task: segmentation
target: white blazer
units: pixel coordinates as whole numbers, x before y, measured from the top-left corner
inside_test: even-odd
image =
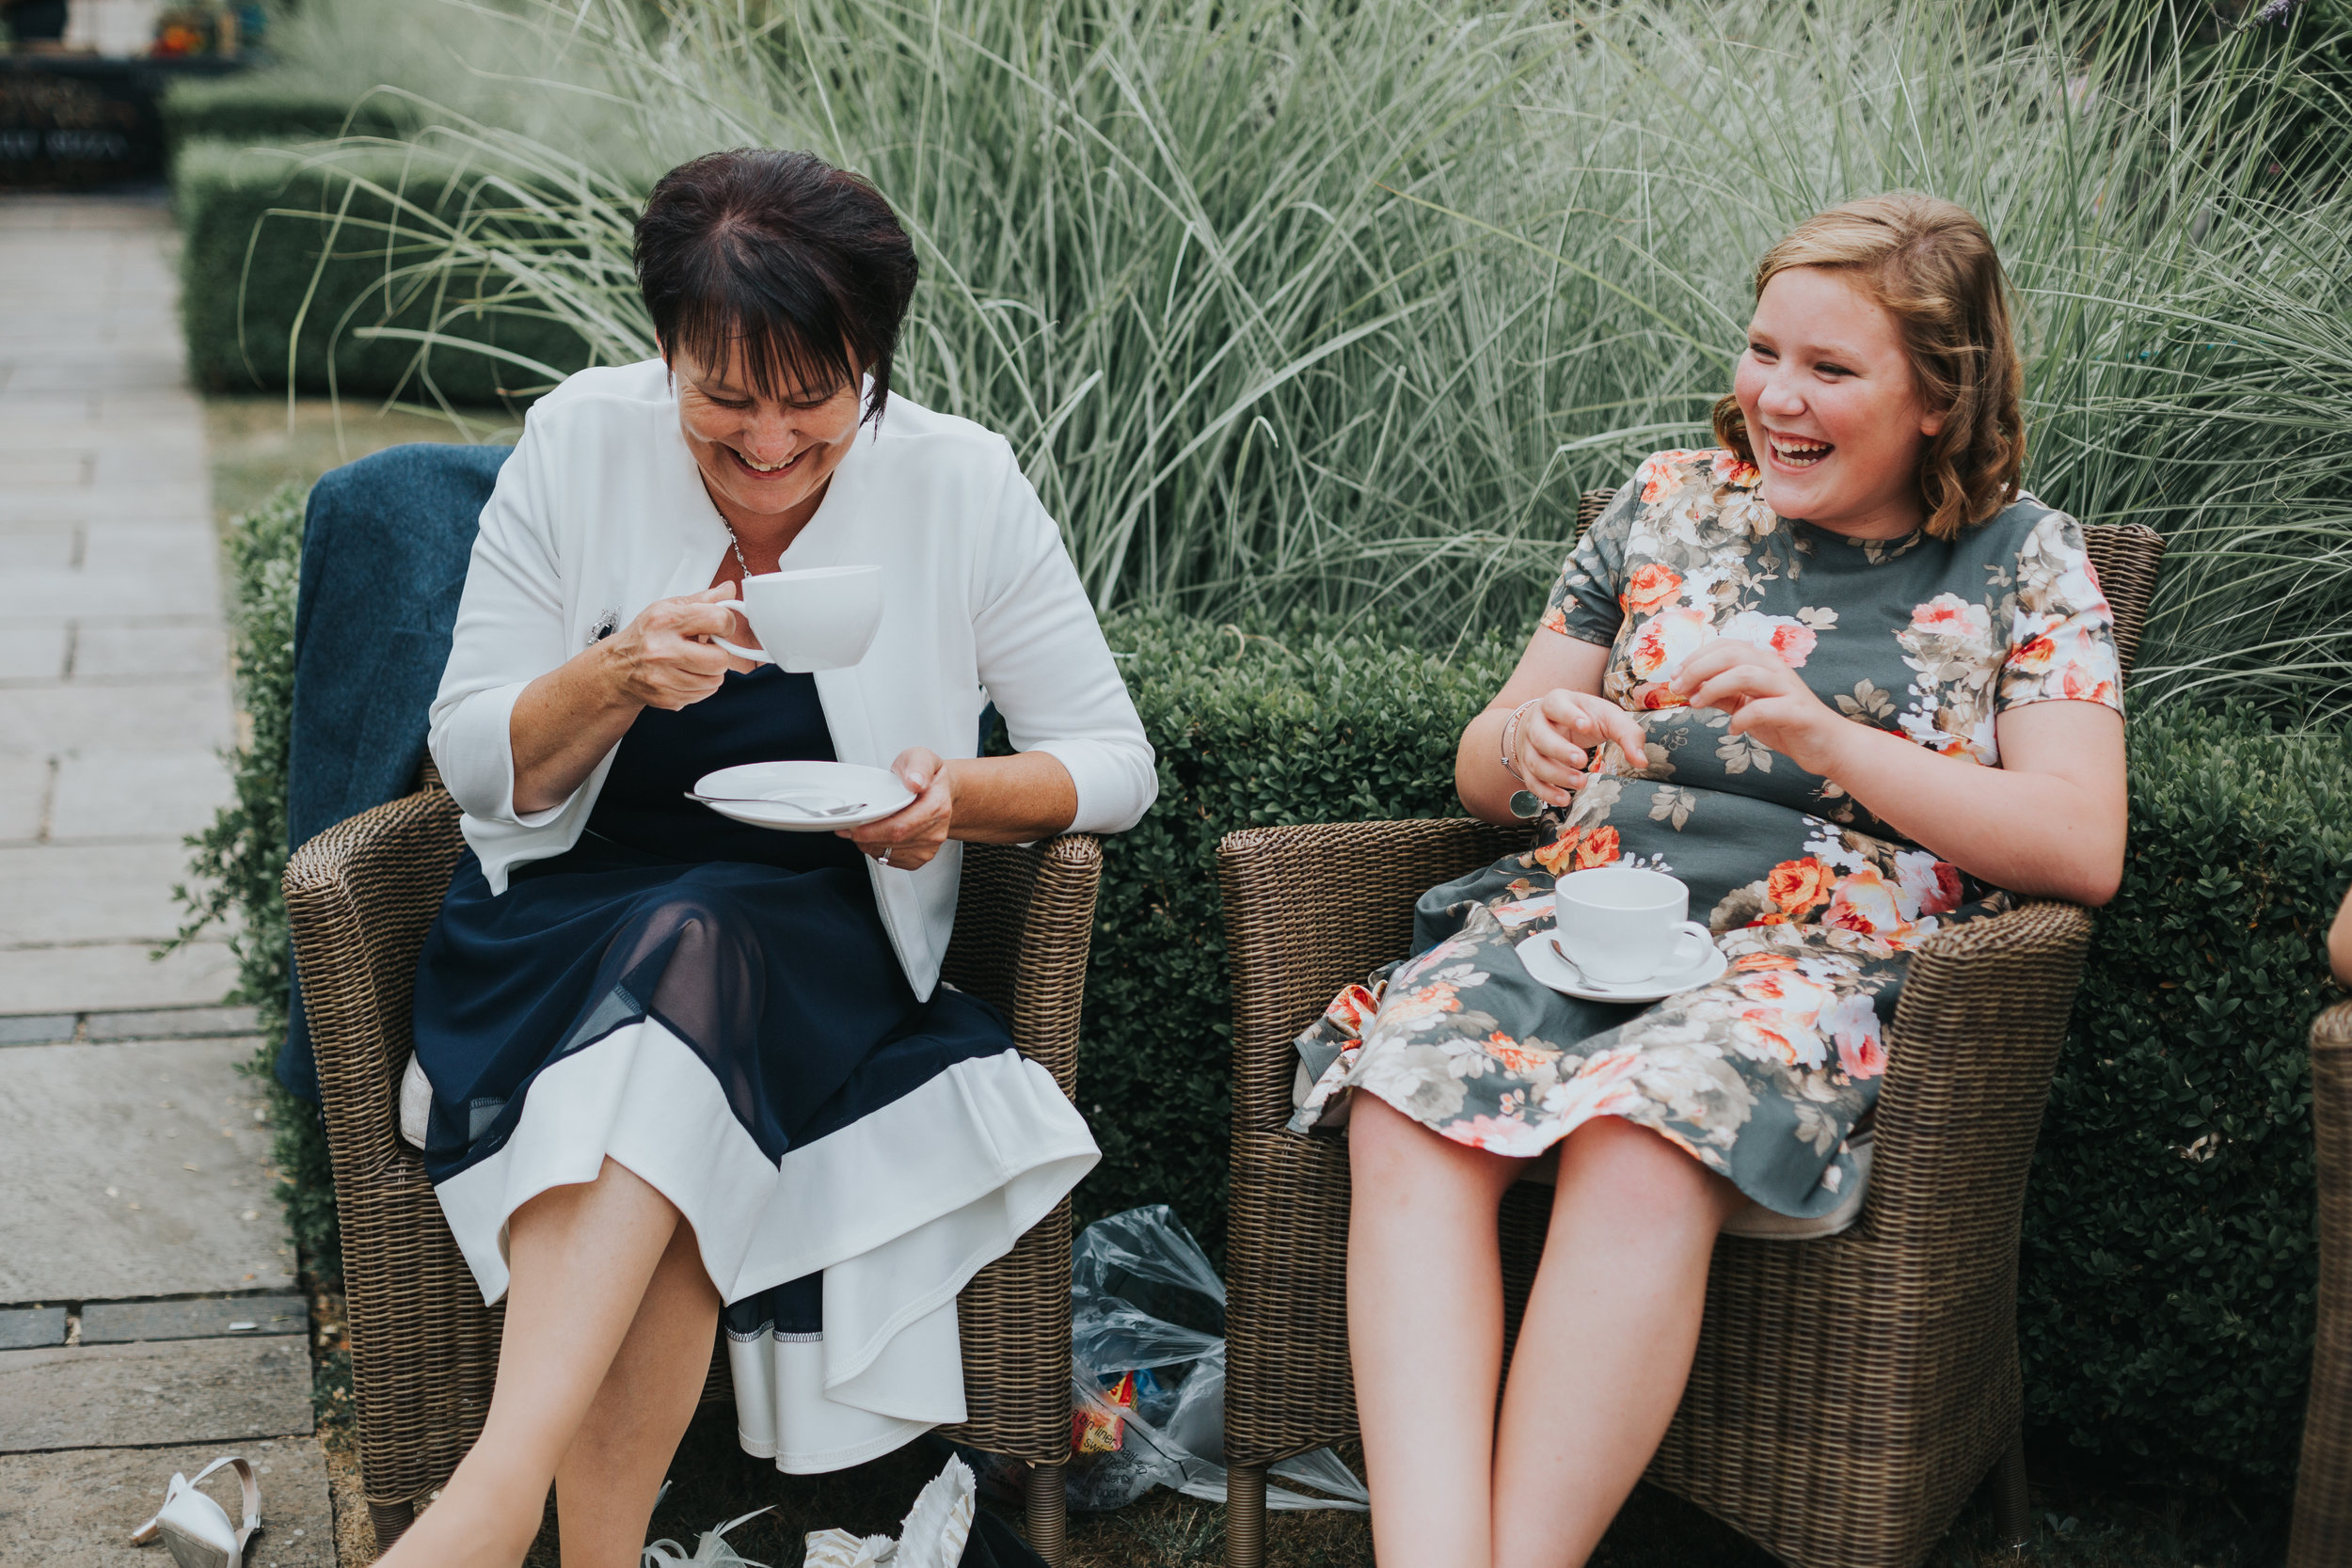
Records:
[[[879,427],[863,427],[836,468],[819,510],[781,558],[785,570],[866,562],[886,568],[882,628],[862,664],[814,675],[838,758],[885,768],[905,749],[921,745],[948,759],[975,756],[978,714],[993,699],[1017,749],[1053,753],[1074,780],[1078,803],[1072,832],[1115,832],[1135,825],[1157,795],[1153,753],[1056,527],[1001,436],[893,394]],[[429,747],[494,894],[503,894],[513,866],[566,851],[580,837],[612,760],[610,752],[564,803],[532,814],[515,810],[510,716],[521,689],[655,601],[707,588],[731,546],[682,435],[667,368],[659,360],[580,372],[536,404],[482,515],[443,680],[431,711]],[[911,986],[928,999],[954,924],[961,847],[952,841],[921,870],[867,864],[880,910]]]

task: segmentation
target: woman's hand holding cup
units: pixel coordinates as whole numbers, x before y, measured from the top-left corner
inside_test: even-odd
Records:
[[[741,638],[744,630],[737,610],[729,606],[737,595],[733,583],[723,583],[692,594],[653,601],[627,626],[596,645],[620,697],[632,704],[672,710],[681,709],[716,692],[729,672],[748,672],[758,667],[707,641],[710,637]]]
[[[1605,696],[1555,688],[1523,709],[1512,748],[1516,772],[1537,798],[1552,807],[1567,807],[1587,778],[1595,752],[1613,741],[1637,767],[1645,753],[1645,736],[1633,716]]]

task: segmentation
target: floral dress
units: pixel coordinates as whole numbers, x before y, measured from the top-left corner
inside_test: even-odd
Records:
[[[1510,1156],[1538,1156],[1593,1117],[1618,1116],[1665,1136],[1771,1211],[1805,1219],[1829,1213],[1856,1178],[1848,1136],[1873,1104],[1887,1061],[1886,1034],[1911,951],[1940,927],[2006,909],[2010,898],[1902,838],[1840,788],[1729,728],[1727,714],[1683,705],[1667,685],[1690,654],[1718,637],[1769,645],[1839,713],[1966,763],[1999,766],[1994,721],[2003,709],[2053,699],[2122,705],[2112,620],[2074,520],[2025,496],[1958,539],[1853,540],[1774,515],[1756,495],[1757,470],[1727,451],[1675,451],[1648,458],[1568,558],[1541,625],[1612,650],[1601,691],[1636,715],[1647,739],[1639,766],[1610,749],[1569,809],[1546,813],[1544,845],[1429,891],[1417,903],[1416,956],[1343,992],[1298,1044],[1319,1072],[1292,1126],[1300,1132],[1340,1124],[1348,1091],[1365,1090],[1454,1141]],[[1514,946],[1550,927],[1555,878],[1616,863],[1677,876],[1731,963],[1720,979],[1645,1006],[1588,1002],[1556,992],[1529,976]]]

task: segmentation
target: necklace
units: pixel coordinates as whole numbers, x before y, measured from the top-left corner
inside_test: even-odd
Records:
[[[743,578],[747,581],[751,574],[738,537],[732,526],[723,515],[722,522],[727,532],[732,549]]]

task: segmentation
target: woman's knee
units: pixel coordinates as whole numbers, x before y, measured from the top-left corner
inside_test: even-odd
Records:
[[[1422,1193],[1434,1187],[1455,1185],[1499,1197],[1527,1162],[1508,1159],[1458,1144],[1370,1094],[1358,1091],[1348,1124],[1349,1159],[1352,1178],[1359,1194],[1369,1187],[1381,1191]]]
[[[1739,1201],[1738,1190],[1664,1135],[1618,1117],[1598,1117],[1576,1130],[1562,1147],[1557,1181],[1559,1191],[1608,1210],[1636,1224],[1688,1220],[1719,1225]]]

